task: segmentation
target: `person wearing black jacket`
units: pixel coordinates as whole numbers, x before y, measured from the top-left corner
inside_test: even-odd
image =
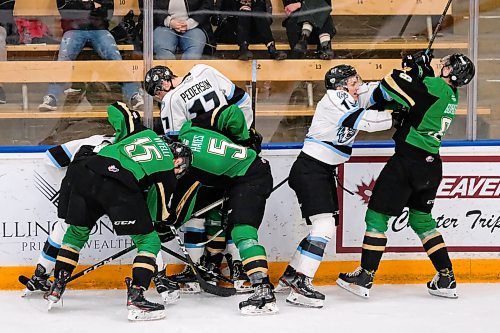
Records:
[[[56,0],[61,18],[61,26],[63,31],[63,35],[58,56],[58,61],[68,61],[75,60],[87,43],[90,43],[99,56],[103,59],[108,60],[122,60],[115,39],[108,30],[109,24],[114,12],[114,0]],[[53,111],[57,110],[57,102],[62,94],[65,85],[58,83],[50,83],[47,95],[44,96],[42,102],[38,107],[39,111]],[[141,110],[144,103],[142,95],[138,92],[140,87],[138,83],[127,82],[122,84],[122,91],[126,101],[130,103],[130,108],[134,110]]]
[[[159,0],[154,0],[153,5],[153,26],[154,30],[153,35],[154,54],[156,59],[175,59],[176,50],[179,48],[182,54],[182,59],[200,59],[205,50],[207,54],[212,55],[215,50],[212,27],[210,23],[210,17],[213,10],[213,1],[209,0],[187,0],[181,1]]]

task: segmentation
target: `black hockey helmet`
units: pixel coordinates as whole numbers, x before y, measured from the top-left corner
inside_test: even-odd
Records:
[[[353,66],[342,64],[343,65],[338,65],[328,70],[325,75],[325,86],[327,90],[334,90],[338,87],[345,87],[347,83],[347,78],[357,75],[357,71]]]
[[[168,67],[164,66],[155,66],[148,71],[145,76],[144,83],[144,89],[149,95],[154,96],[158,91],[162,89],[162,81],[168,81],[172,82],[172,80],[176,77],[172,71]]]
[[[174,159],[178,158],[182,158],[183,160],[182,164],[179,167],[181,172],[176,175],[177,179],[178,178],[182,177],[187,171],[191,165],[193,157],[191,149],[186,145],[182,143],[173,141],[175,142],[172,142],[168,143],[168,145],[174,156]]]
[[[447,77],[449,77],[452,84],[456,87],[460,87],[467,84],[471,81],[475,74],[475,68],[474,64],[468,57],[463,54],[459,53],[455,53],[444,57],[441,61],[443,67],[451,67],[452,71]],[[441,77],[445,77],[442,73]]]

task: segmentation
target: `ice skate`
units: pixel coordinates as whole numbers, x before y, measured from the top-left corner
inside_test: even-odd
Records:
[[[442,297],[455,299],[459,297],[458,296],[456,288],[456,283],[453,271],[446,268],[447,269],[442,269],[436,273],[434,277],[431,281],[427,283],[428,292],[432,295]]]
[[[184,269],[181,273],[169,276],[168,277],[171,281],[179,283],[181,293],[192,294],[201,293],[201,288],[198,282],[194,273],[189,265],[186,265]]]
[[[237,292],[238,293],[249,293],[253,291],[253,288],[247,275],[244,270],[241,260],[232,260],[232,258],[229,254],[226,258],[227,260],[230,274],[230,278],[234,280],[234,284],[233,285]]]
[[[292,266],[288,265],[285,271],[281,277],[279,278],[278,285],[275,287],[274,292],[288,292],[290,289],[290,285],[294,279],[296,274],[296,271]]]
[[[58,275],[54,281],[48,293],[47,293],[45,298],[49,301],[48,307],[49,311],[55,303],[59,302],[64,292],[66,287],[67,281],[70,277],[70,273],[64,270],[60,270]]]
[[[138,286],[132,285],[132,278],[126,278],[125,282],[127,286],[127,298],[128,320],[133,321],[145,321],[162,319],[166,317],[164,305],[156,303],[151,302],[145,299],[144,294],[145,288]]]
[[[290,285],[291,291],[289,295],[286,299],[287,302],[296,305],[305,307],[318,308],[322,308],[324,304],[325,295],[317,291],[311,283],[312,279],[298,272]]]
[[[338,285],[344,289],[364,298],[369,298],[369,291],[372,286],[375,272],[366,270],[359,266],[354,272],[348,273],[340,273],[339,277],[336,281],[337,285]]]
[[[239,305],[240,310],[243,315],[254,315],[271,314],[275,314],[279,312],[278,308],[276,304],[276,299],[274,295],[272,286],[269,282],[264,282],[255,286],[254,293],[245,301],[240,302]]]
[[[165,270],[162,270],[153,277],[153,281],[156,287],[157,292],[161,295],[163,300],[165,304],[171,304],[177,301],[180,297],[180,288],[177,282],[171,281],[166,275]]]
[[[22,297],[25,297],[34,293],[38,292],[42,292],[44,293],[50,290],[52,283],[49,279],[49,274],[46,274],[46,270],[41,264],[37,264],[35,271],[31,278],[31,279],[23,275],[19,276],[19,280],[22,284],[26,286],[26,287],[23,291]]]

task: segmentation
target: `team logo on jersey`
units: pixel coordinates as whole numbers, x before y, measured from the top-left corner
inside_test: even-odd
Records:
[[[337,142],[340,144],[346,143],[353,139],[355,136],[357,132],[357,130],[352,128],[346,127],[340,127],[337,132]]]
[[[111,172],[116,173],[120,171],[119,168],[118,169],[115,165],[111,165],[109,166],[108,167],[108,171]]]
[[[427,156],[425,160],[426,160],[426,162],[430,163],[434,161],[434,157],[432,156]]]

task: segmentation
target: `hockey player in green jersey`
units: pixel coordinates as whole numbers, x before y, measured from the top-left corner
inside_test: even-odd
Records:
[[[199,182],[205,185],[226,190],[228,230],[231,230],[232,239],[237,247],[245,269],[254,288],[254,292],[249,299],[238,304],[243,314],[265,314],[278,312],[272,286],[267,275],[268,268],[265,248],[258,243],[257,232],[263,218],[266,201],[270,194],[273,182],[269,163],[258,156],[260,142],[254,135],[254,131],[248,131],[243,114],[239,108],[233,105],[226,105],[200,115],[193,119],[184,123],[179,132],[179,138],[182,142],[190,147],[193,153],[193,161],[189,172],[183,180],[191,179],[192,184]]]
[[[337,281],[339,286],[360,296],[367,298],[387,242],[385,234],[388,228],[388,221],[391,217],[400,215],[404,207],[409,207],[408,223],[419,237],[437,273],[427,285],[428,290],[431,295],[457,299],[456,283],[447,249],[442,236],[436,229],[436,223],[431,214],[437,192],[442,176],[442,163],[439,153],[441,142],[455,116],[458,99],[458,88],[469,83],[475,75],[474,63],[466,56],[458,53],[444,57],[441,61],[442,66],[440,76],[435,77],[430,64],[431,58],[428,54],[421,52],[413,56],[406,56],[403,60],[404,70],[394,70],[381,81],[377,94],[387,100],[393,100],[408,109],[394,135],[395,152],[381,172],[373,190],[365,217],[366,229],[363,242],[360,267],[351,273],[341,273]]]
[[[157,271],[156,256],[160,250],[160,240],[154,229],[152,219],[144,192],[154,187],[156,192],[155,197],[159,198],[157,209],[162,212],[161,219],[168,219],[167,206],[177,182],[177,178],[185,173],[190,163],[190,156],[185,158],[178,148],[188,148],[178,143],[174,146],[170,146],[151,130],[140,125],[138,113],[128,109],[124,103],[116,102],[108,107],[108,120],[116,131],[114,144],[102,148],[97,155],[89,157],[84,161],[75,165],[72,175],[72,186],[68,198],[66,216],[66,222],[69,226],[64,236],[56,261],[54,274],[55,280],[47,296],[50,303],[58,302],[64,292],[67,281],[78,263],[79,253],[88,239],[97,219],[104,214],[108,215],[113,224],[115,232],[119,235],[130,235],[138,250],[132,269],[132,279],[126,278],[128,293],[127,306],[130,320],[145,320],[160,319],[165,316],[163,305],[150,302],[144,298],[143,292],[149,287],[153,274]]]

